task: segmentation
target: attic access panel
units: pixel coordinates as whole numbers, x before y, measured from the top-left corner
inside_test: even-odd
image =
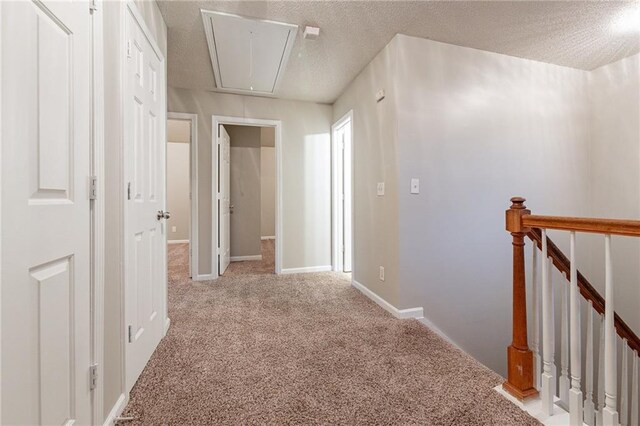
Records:
[[[298,29],[298,25],[255,19],[219,12],[201,10],[206,35],[217,88],[227,92],[269,95],[274,94],[283,76]]]

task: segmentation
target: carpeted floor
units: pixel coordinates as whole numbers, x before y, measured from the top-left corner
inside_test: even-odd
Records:
[[[135,417],[134,424],[199,424],[259,424],[426,425],[532,425],[538,423],[492,390],[503,379],[451,345],[416,320],[397,320],[350,286],[348,276],[332,273],[301,274],[277,276],[273,274],[273,242],[267,241],[263,248],[263,261],[232,263],[225,275],[214,282],[193,282],[188,279],[188,245],[171,245],[169,257],[169,311],[171,327],[131,392],[131,400],[123,415]]]

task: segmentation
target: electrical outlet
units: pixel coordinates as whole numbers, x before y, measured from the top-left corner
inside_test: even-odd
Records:
[[[377,195],[379,196],[383,196],[385,191],[385,186],[384,182],[381,182],[377,183]]]
[[[177,232],[177,228],[176,226],[172,226],[172,231],[173,233]]]
[[[381,281],[385,281],[385,275],[384,268],[385,267],[381,266],[379,268],[379,278]]]

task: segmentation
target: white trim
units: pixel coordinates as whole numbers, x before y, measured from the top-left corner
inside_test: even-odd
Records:
[[[324,266],[305,267],[297,268],[289,268],[281,270],[281,274],[287,274],[306,273],[327,272],[332,270],[332,265],[326,265]]]
[[[188,243],[191,241],[187,239],[185,240],[167,240],[167,244],[181,244]]]
[[[354,137],[353,110],[350,110],[345,114],[331,126],[331,142],[332,157],[331,180],[332,194],[331,198],[332,204],[332,246],[332,270],[339,272],[343,271],[342,247],[344,243],[342,234],[339,230],[342,228],[343,206],[339,199],[341,194],[340,187],[343,178],[338,173],[340,162],[343,158],[342,151],[338,145],[339,142],[335,136],[338,130],[348,122],[351,123],[351,180],[351,209],[352,217],[351,230],[352,236],[351,240],[352,244],[351,249],[351,262],[352,268],[351,273],[355,275],[355,206],[354,200],[355,186],[354,165],[355,161],[354,148]]]
[[[97,177],[97,197],[92,202],[91,220],[92,224],[91,236],[92,252],[92,275],[93,311],[91,321],[92,336],[91,351],[92,363],[97,365],[97,382],[96,387],[92,393],[92,410],[93,424],[98,424],[103,420],[104,406],[104,291],[105,261],[105,180],[104,101],[104,78],[103,23],[104,17],[102,16],[103,4],[102,0],[96,0],[96,8],[91,15],[92,41],[92,80],[91,84],[92,132],[91,150],[92,154],[91,174]]]
[[[190,273],[191,277],[197,276],[199,272],[199,251],[198,202],[198,134],[198,115],[189,113],[168,112],[167,119],[182,120],[186,120],[190,121],[190,182],[191,199],[190,230],[190,240],[173,240],[168,242],[170,245],[173,241],[190,242]]]
[[[192,278],[193,281],[211,281],[216,279],[217,278],[215,275],[211,274],[201,274],[203,275],[198,275]]]
[[[158,58],[160,62],[164,62],[165,60],[163,53],[154,37],[152,32],[144,20],[144,17],[135,4],[133,0],[127,0],[127,6],[131,12],[134,18],[140,27],[146,39],[147,39]]]
[[[247,17],[230,13],[213,11],[200,9],[209,52],[216,85],[216,91],[227,93],[256,96],[274,97],[276,92],[280,86],[281,82],[286,71],[286,66],[288,63],[292,48],[296,40],[298,29],[298,25],[268,20],[252,18]],[[241,19],[273,24],[290,29],[288,34],[284,52],[281,58],[281,66],[276,77],[272,91],[268,92],[242,89],[229,89],[221,87],[221,79],[217,54],[215,51],[215,40],[212,28],[211,15],[219,15],[235,17]]]
[[[276,224],[275,247],[275,274],[285,273],[282,269],[283,250],[282,249],[282,215],[283,209],[282,198],[283,194],[282,187],[282,120],[261,119],[212,115],[212,148],[211,161],[212,179],[211,184],[212,192],[211,196],[212,226],[211,256],[212,268],[212,274],[217,278],[219,275],[219,262],[217,261],[218,231],[218,225],[217,198],[213,194],[217,193],[218,183],[218,167],[217,150],[218,126],[222,124],[251,126],[262,127],[275,127],[276,171],[276,203],[275,214]]]
[[[251,255],[247,256],[231,256],[230,259],[231,262],[246,261],[253,261],[258,260],[258,261],[262,260],[262,255]]]
[[[562,426],[570,424],[570,414],[560,406],[560,399],[554,395],[553,414],[549,416],[543,414],[541,397],[529,398],[522,402],[504,390],[502,384],[501,384],[493,388],[496,392],[546,426]]]
[[[261,239],[261,240],[265,241],[263,240],[274,240],[275,238],[275,236],[262,236]]]
[[[170,327],[171,322],[170,318],[167,317],[165,321],[164,331],[164,335],[165,337]]]
[[[423,317],[423,308],[421,307],[402,309],[398,309],[378,295],[357,281],[353,280],[352,282],[352,286],[357,289],[370,299],[397,318],[402,319],[413,318],[418,319]]]
[[[0,188],[2,188],[2,164],[3,140],[2,136],[3,132],[2,109],[2,87],[2,55],[0,52]],[[0,377],[2,377],[2,307],[2,273],[2,252],[1,248],[2,244],[0,244]],[[0,241],[2,241],[2,217],[1,213],[2,209],[2,198],[0,195]],[[2,419],[2,380],[0,380],[0,422]],[[2,22],[2,11],[3,7],[2,2],[0,2],[0,22]],[[0,48],[2,45],[2,31],[0,28]]]
[[[128,402],[128,398],[123,392],[118,398],[104,421],[103,426],[111,426],[115,425],[117,418],[121,415],[125,408]]]

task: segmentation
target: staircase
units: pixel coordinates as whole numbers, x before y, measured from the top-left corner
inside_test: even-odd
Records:
[[[639,398],[638,371],[640,339],[615,312],[611,249],[611,235],[640,237],[640,221],[579,218],[534,215],[524,206],[525,198],[515,197],[506,213],[506,228],[513,236],[513,342],[507,349],[508,377],[502,388],[526,409],[545,424],[599,425],[639,425]],[[576,233],[595,233],[604,235],[605,257],[605,297],[603,298],[576,267]],[[533,242],[531,270],[531,339],[528,338],[526,277],[525,270],[525,238]],[[570,253],[569,258],[546,236],[549,229],[570,232]],[[558,284],[561,296],[559,330],[556,331],[554,289],[551,277],[553,268],[559,271],[563,278]],[[556,364],[556,335],[560,335],[559,368]],[[585,323],[581,319],[581,311],[586,312]]]

